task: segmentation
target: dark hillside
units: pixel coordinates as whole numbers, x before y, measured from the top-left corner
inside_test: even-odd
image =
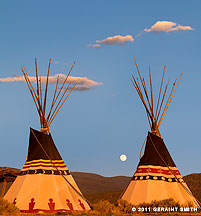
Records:
[[[201,202],[201,173],[195,173],[188,175],[184,176],[184,180],[187,184],[194,196]]]
[[[83,193],[90,194],[106,192],[111,191],[109,192],[116,191],[122,191],[128,184],[130,180],[130,177],[123,176],[109,177],[105,177],[97,174],[80,172],[72,172],[72,174],[75,180]]]

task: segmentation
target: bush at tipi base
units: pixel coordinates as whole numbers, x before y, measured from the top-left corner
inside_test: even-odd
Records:
[[[178,201],[177,203],[173,198],[168,198],[170,199],[166,199],[158,201],[155,200],[150,203],[142,203],[137,206],[144,207],[152,207],[150,208],[159,207],[164,207],[164,208],[168,207],[166,208],[171,207],[177,207],[179,208],[181,206]]]
[[[102,214],[110,213],[114,211],[115,206],[108,201],[106,200],[102,200],[97,203],[93,205],[94,210],[93,208],[93,210],[98,212]]]
[[[20,213],[20,210],[13,204],[9,203],[5,200],[1,198],[0,199],[0,212],[1,216],[3,214],[11,213],[15,214]]]
[[[125,200],[124,200],[121,199],[117,201],[117,206],[115,210],[116,213],[120,213],[129,214],[134,212],[132,210],[133,206],[133,205],[127,201]]]

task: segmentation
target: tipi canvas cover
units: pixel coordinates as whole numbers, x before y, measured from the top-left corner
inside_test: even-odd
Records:
[[[91,210],[88,204],[83,197],[80,191],[73,178],[61,157],[53,141],[51,134],[47,135],[31,128],[30,133],[29,145],[27,157],[26,162],[21,170],[20,174],[11,186],[4,198],[11,203],[14,203],[22,212],[31,213],[35,213],[40,211],[47,212],[67,211],[71,211],[78,210],[76,211]],[[48,155],[47,157],[46,152]]]
[[[164,143],[163,139],[152,133],[148,132],[146,144],[144,154],[140,160],[135,173],[132,178],[128,186],[120,199],[126,200],[131,203],[136,205],[144,202],[149,203],[155,200],[159,201],[162,200],[172,198],[177,201],[181,204],[188,206],[190,204],[195,207],[199,205],[192,195],[188,187],[184,181],[182,177],[170,155]]]

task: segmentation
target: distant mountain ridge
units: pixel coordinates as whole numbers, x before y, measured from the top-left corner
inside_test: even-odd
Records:
[[[185,182],[186,182],[191,191],[197,200],[198,199],[201,203],[201,173],[192,173],[194,174],[190,174],[183,177]]]
[[[120,191],[127,186],[129,182],[131,177],[124,176],[106,177],[96,174],[92,173],[78,172],[71,172],[75,180],[79,186],[82,192],[87,194],[91,194],[104,192],[113,191]]]
[[[75,180],[78,186],[79,187],[86,198],[93,203],[99,201],[97,200],[105,199],[109,200],[109,201],[114,203],[116,201],[130,181],[131,177],[126,176],[122,176],[106,177],[96,174],[92,173],[80,172],[71,172],[71,173]],[[195,173],[184,176],[184,180],[187,184],[195,197],[201,202],[201,173]],[[0,167],[0,174],[3,169],[5,170],[6,167]],[[13,168],[8,168],[10,169],[15,171],[15,172],[20,170]],[[0,183],[0,192],[2,187],[2,183]],[[9,183],[7,188],[7,190],[10,185],[10,183]]]

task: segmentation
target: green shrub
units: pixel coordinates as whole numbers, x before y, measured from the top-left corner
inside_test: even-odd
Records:
[[[120,200],[117,201],[117,207],[115,209],[115,213],[121,213],[128,214],[133,213],[132,211],[133,205],[127,201],[125,200],[120,199]]]
[[[0,199],[0,214],[11,213],[20,213],[20,211],[14,204],[10,203],[5,200],[1,198]]]
[[[194,207],[194,206],[193,202],[189,201],[188,201],[184,204],[180,206],[183,207]]]
[[[94,211],[97,211],[102,214],[105,214],[113,212],[114,208],[114,205],[109,202],[110,201],[104,200],[102,200],[97,203],[93,205]]]
[[[166,207],[164,208],[169,207],[178,207],[179,209],[180,205],[179,202],[176,201],[172,198],[168,198],[170,199],[166,199],[158,201],[155,200],[153,201],[149,204],[146,204],[150,206],[149,207]],[[145,206],[147,207],[149,206]]]
[[[162,208],[176,207],[179,209],[181,206],[178,201],[177,203],[174,199],[170,198],[171,199],[166,199],[159,201],[153,200],[152,202],[148,203],[146,203],[144,202],[137,205],[134,205],[124,200],[118,200],[117,204],[117,208],[115,209],[115,213],[130,214],[145,213],[149,213],[153,212],[153,208],[164,207]],[[132,211],[132,208],[135,208],[136,210],[137,211]],[[161,213],[159,212],[158,212],[159,214]]]

